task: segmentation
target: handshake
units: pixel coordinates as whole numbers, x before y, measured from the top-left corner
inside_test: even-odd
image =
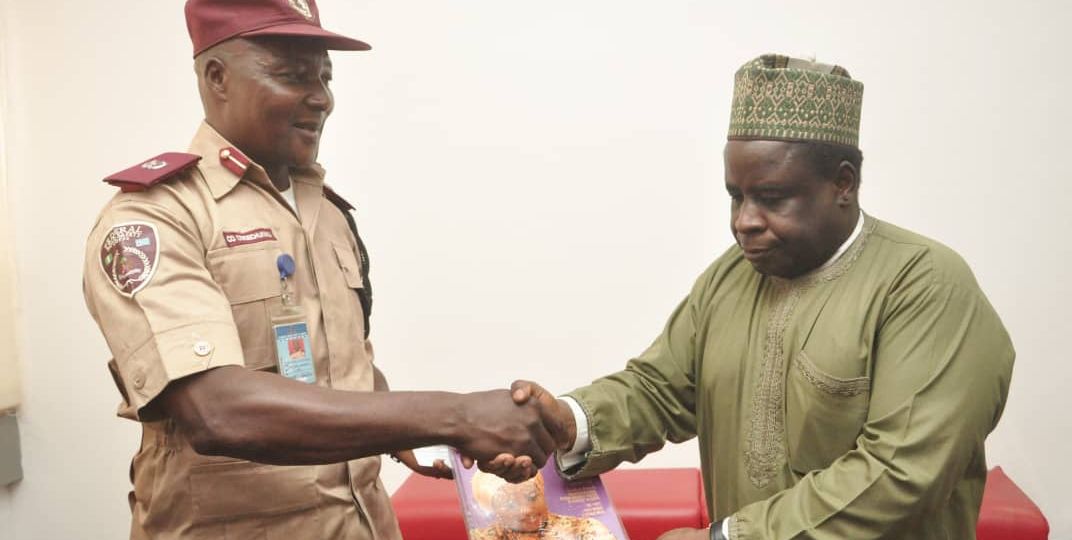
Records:
[[[497,390],[462,394],[460,405],[451,416],[454,420],[449,428],[455,434],[446,442],[457,449],[466,469],[476,464],[481,471],[497,475],[512,483],[519,483],[534,477],[556,451],[567,451],[574,446],[577,430],[573,413],[567,404],[553,396],[538,384],[526,381],[515,381],[509,390]],[[446,464],[438,460],[433,467],[420,467],[410,451],[396,453],[399,460],[416,472],[427,475],[448,478],[453,475]]]
[[[572,411],[566,403],[556,398],[536,383],[525,381],[515,381],[508,392],[503,390],[474,393],[467,396],[471,404],[466,413],[473,415],[468,419],[469,433],[464,433],[456,447],[462,456],[463,466],[470,467],[475,463],[480,470],[497,475],[515,484],[533,478],[548,459],[552,459],[555,451],[568,451],[574,444],[576,437],[576,426]]]

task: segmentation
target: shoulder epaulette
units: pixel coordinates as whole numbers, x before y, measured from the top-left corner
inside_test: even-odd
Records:
[[[337,207],[344,211],[351,211],[355,210],[355,207],[339,195],[329,187],[325,185],[323,189],[324,196]]]
[[[103,181],[119,188],[124,192],[133,192],[145,190],[197,164],[201,157],[193,154],[170,152],[161,154],[149,160],[106,177]]]

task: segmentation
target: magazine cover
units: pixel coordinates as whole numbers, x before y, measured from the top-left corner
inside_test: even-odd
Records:
[[[457,453],[451,450],[451,463],[470,540],[628,540],[616,511],[600,479],[596,478],[567,482],[559,476],[553,459],[549,461],[534,478],[520,484],[511,484],[497,476],[479,471],[476,466],[470,469],[464,469]]]

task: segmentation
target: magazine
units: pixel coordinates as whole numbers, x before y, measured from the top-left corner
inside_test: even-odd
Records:
[[[599,477],[569,482],[559,476],[553,458],[549,461],[534,478],[519,484],[511,484],[497,476],[479,471],[476,467],[465,469],[461,464],[459,455],[451,450],[451,462],[470,540],[628,540],[617,513]]]

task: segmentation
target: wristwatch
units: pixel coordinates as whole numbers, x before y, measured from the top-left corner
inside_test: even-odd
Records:
[[[710,525],[710,540],[729,540],[723,533],[723,520],[718,520],[720,521],[715,522]]]

